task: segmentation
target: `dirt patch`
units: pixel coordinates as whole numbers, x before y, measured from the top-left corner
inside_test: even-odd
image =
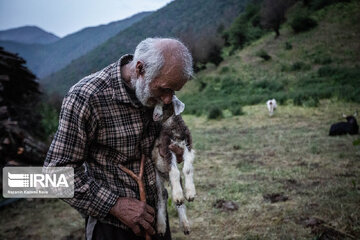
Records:
[[[216,208],[221,209],[224,211],[237,211],[239,208],[238,204],[232,201],[221,199],[220,199],[216,201],[213,206]]]
[[[249,163],[251,163],[260,158],[262,156],[258,154],[237,154],[233,157],[236,158],[240,159]]]
[[[299,182],[294,179],[272,179],[279,182],[283,184],[287,190],[292,190],[297,189],[302,186],[301,185]]]
[[[311,218],[307,218],[303,220],[303,224],[305,227],[309,227],[313,228],[318,226],[326,222],[318,218],[314,217],[309,217]]]
[[[280,201],[285,201],[289,200],[289,197],[284,195],[283,193],[269,193],[271,194],[267,194],[263,195],[264,200],[266,201],[270,201],[271,203],[282,202]]]
[[[240,175],[236,178],[239,180],[250,181],[248,180],[263,181],[269,181],[269,177],[267,176],[256,174],[243,174],[241,175]]]
[[[208,191],[212,189],[215,189],[217,185],[213,183],[200,183],[199,185],[198,183],[196,187],[200,189],[202,189],[206,191]]]
[[[222,155],[224,155],[224,153],[220,152],[208,152],[207,155],[209,157],[214,157]]]
[[[307,228],[311,228],[311,233],[315,235],[316,239],[323,240],[329,240],[348,239],[355,239],[355,237],[347,233],[343,232],[340,230],[336,229],[324,220],[321,219],[317,217],[309,217],[307,218],[303,218],[300,222],[300,224]]]
[[[240,145],[233,145],[233,149],[235,150],[239,150],[241,148]]]
[[[350,172],[347,172],[338,174],[334,175],[337,177],[356,177],[356,175],[354,173]]]
[[[276,152],[274,151],[268,151],[267,150],[266,155],[270,157],[274,157],[276,154]]]
[[[304,217],[298,220],[297,222],[296,220],[297,224],[303,225],[306,228],[311,228],[311,233],[316,236],[315,239],[326,240],[330,240],[349,239],[356,239],[355,237],[347,233],[337,229],[330,224],[328,223],[324,220],[317,217]]]
[[[322,240],[331,240],[348,239],[354,239],[356,238],[348,237],[347,236],[347,235],[331,227],[325,226],[326,225],[321,225],[312,229],[312,233],[316,235],[317,235],[317,239]]]
[[[319,204],[317,203],[309,203],[305,206],[308,206],[306,207],[312,210],[315,209],[319,207]]]

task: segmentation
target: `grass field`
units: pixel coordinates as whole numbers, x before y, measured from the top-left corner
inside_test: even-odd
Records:
[[[341,120],[341,112],[350,114],[360,108],[359,104],[341,103],[325,99],[317,108],[307,108],[290,105],[280,106],[272,119],[268,116],[265,104],[243,107],[244,115],[216,120],[208,120],[204,117],[197,117],[189,115],[184,117],[192,132],[197,155],[195,162],[195,182],[197,189],[197,197],[194,203],[187,203],[188,215],[192,223],[192,233],[188,236],[184,236],[180,229],[174,207],[169,205],[169,213],[173,239],[350,239],[360,239],[360,146],[353,146],[352,142],[360,136],[328,137],[328,131],[331,123]],[[0,239],[82,239],[84,221],[78,213],[60,200],[42,200],[20,201],[7,208],[0,211]],[[213,206],[220,199],[232,201],[238,205],[238,210],[229,212]],[[272,203],[263,197],[268,194],[278,194],[281,201]]]

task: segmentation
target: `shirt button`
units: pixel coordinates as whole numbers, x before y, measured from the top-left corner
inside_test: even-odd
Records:
[[[152,180],[148,183],[151,185],[155,184],[154,183],[154,181]]]

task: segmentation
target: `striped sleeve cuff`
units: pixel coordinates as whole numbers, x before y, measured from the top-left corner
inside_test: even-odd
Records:
[[[97,192],[95,197],[91,203],[89,209],[89,214],[94,217],[98,219],[104,219],[108,214],[110,210],[115,204],[118,200],[119,196],[115,194],[106,188],[102,187],[100,187],[98,192]]]

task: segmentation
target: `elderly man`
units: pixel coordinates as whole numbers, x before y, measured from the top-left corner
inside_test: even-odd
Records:
[[[100,71],[83,78],[70,89],[63,101],[60,116],[59,126],[48,152],[44,166],[66,166],[74,167],[75,177],[75,191],[73,199],[62,199],[87,217],[86,232],[87,239],[143,239],[146,232],[152,235],[152,239],[171,239],[169,228],[164,236],[157,236],[154,229],[155,223],[154,215],[157,197],[155,171],[153,164],[150,158],[153,144],[160,130],[160,126],[152,120],[153,107],[159,103],[167,104],[171,103],[175,91],[179,91],[192,76],[192,58],[187,48],[179,40],[164,38],[148,38],[140,43],[136,48],[134,55],[124,55],[119,60]],[[120,163],[137,174],[139,170],[139,165],[142,154],[147,156],[144,173],[144,180],[147,199],[146,203],[139,201],[139,190],[136,182],[119,168]]]

